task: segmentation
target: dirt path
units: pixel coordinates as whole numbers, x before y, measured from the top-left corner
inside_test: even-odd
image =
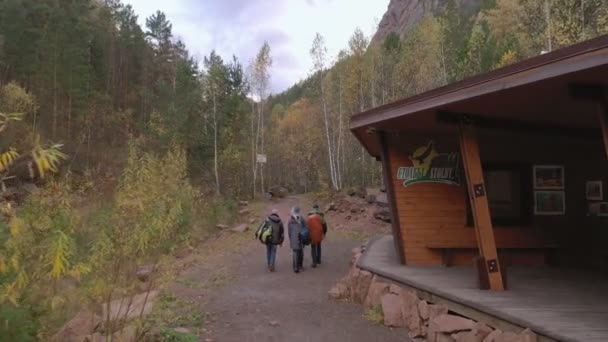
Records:
[[[323,266],[316,269],[310,268],[310,249],[306,248],[305,261],[305,271],[296,275],[291,268],[291,252],[286,245],[279,249],[277,257],[277,273],[269,273],[265,268],[265,247],[251,239],[242,249],[238,255],[224,258],[231,275],[226,284],[208,293],[203,299],[192,292],[190,298],[199,298],[203,309],[211,318],[202,331],[201,341],[354,341],[403,341],[407,340],[405,331],[377,326],[366,320],[362,307],[354,304],[336,302],[328,299],[327,292],[335,282],[348,272],[351,249],[359,243],[346,237],[332,236],[331,231],[323,247]],[[290,208],[297,204],[307,208],[300,198],[289,198],[266,208],[268,212],[272,207],[276,207],[284,220],[288,218]],[[200,269],[186,272],[190,282],[197,280],[196,271],[203,277],[206,272]]]

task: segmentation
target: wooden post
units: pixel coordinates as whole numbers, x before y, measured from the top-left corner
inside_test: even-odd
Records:
[[[475,129],[472,125],[463,118],[460,124],[460,146],[463,163],[467,181],[468,192],[470,200],[479,250],[481,255],[484,259],[486,265],[479,272],[485,272],[488,280],[490,289],[500,291],[504,290],[504,286],[496,246],[484,181],[479,152],[479,147]]]
[[[388,144],[385,132],[380,131],[378,134],[379,143],[381,147],[381,157],[384,183],[386,190],[386,194],[391,216],[391,223],[395,247],[396,251],[399,256],[399,259],[402,264],[406,264],[406,260],[403,245],[400,222],[396,204],[396,199],[393,180],[392,167],[390,160]]]
[[[604,143],[605,151],[608,160],[608,100],[603,100],[598,102],[598,115]]]

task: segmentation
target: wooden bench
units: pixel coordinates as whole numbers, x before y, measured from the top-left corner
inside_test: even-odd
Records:
[[[451,266],[452,255],[454,250],[463,250],[478,249],[478,245],[475,243],[451,242],[435,242],[426,244],[426,248],[436,250],[440,250],[442,253],[442,266]],[[519,243],[510,242],[502,243],[497,241],[497,248],[499,253],[503,250],[542,250],[546,251],[560,248],[557,244],[549,243],[525,242],[517,242]]]

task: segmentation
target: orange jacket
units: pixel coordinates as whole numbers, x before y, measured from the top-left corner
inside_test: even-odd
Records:
[[[311,244],[319,244],[323,239],[323,221],[322,217],[318,214],[312,214],[307,217],[306,221],[311,238]]]

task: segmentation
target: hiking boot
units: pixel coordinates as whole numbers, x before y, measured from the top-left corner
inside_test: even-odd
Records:
[[[310,266],[313,268],[316,268],[317,266],[318,265],[314,263]]]

